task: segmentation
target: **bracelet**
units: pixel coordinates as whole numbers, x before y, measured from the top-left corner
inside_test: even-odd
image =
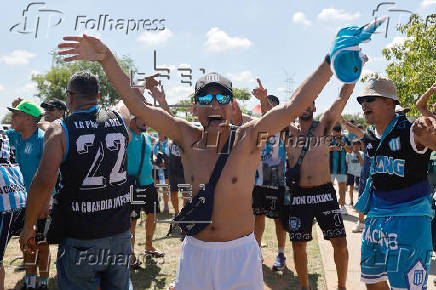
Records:
[[[324,59],[327,64],[330,65],[331,65],[331,61],[330,56],[331,55],[327,54]]]

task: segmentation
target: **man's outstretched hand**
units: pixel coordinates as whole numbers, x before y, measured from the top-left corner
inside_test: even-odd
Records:
[[[68,36],[63,38],[63,40],[72,42],[66,42],[58,44],[58,48],[67,49],[59,52],[59,55],[73,55],[64,59],[66,62],[78,60],[103,61],[106,57],[108,53],[108,49],[99,39],[82,34],[84,35],[82,37],[78,36]]]
[[[253,89],[252,93],[256,98],[260,100],[265,99],[266,99],[267,95],[267,89],[265,89],[262,85],[261,81],[258,77],[257,79],[258,87],[254,89]]]

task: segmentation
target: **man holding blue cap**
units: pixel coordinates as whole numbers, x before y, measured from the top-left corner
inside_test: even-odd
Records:
[[[431,221],[433,216],[432,201],[432,193],[427,178],[427,169],[431,150],[436,150],[436,117],[421,117],[412,123],[403,115],[395,113],[395,107],[399,102],[395,85],[389,78],[370,78],[357,100],[362,107],[366,121],[372,125],[364,136],[366,151],[371,160],[370,176],[356,206],[358,210],[367,216],[362,237],[361,258],[361,281],[366,283],[368,289],[426,289],[428,273],[432,254]]]
[[[16,158],[22,173],[26,190],[28,190],[39,165],[43,150],[43,145],[44,131],[38,128],[38,123],[42,116],[42,110],[38,105],[31,101],[16,99],[8,109],[12,112],[11,123],[12,129],[6,131],[10,141],[11,147],[15,149],[16,153]],[[39,236],[37,263],[39,267],[40,275],[38,289],[47,289],[49,273],[49,248],[48,244],[45,240],[44,234],[46,231],[47,220],[50,203],[48,199],[44,209],[40,214],[38,218],[37,229]],[[27,252],[24,257],[26,272],[25,282],[27,289],[36,289],[36,272],[35,255],[31,255]]]

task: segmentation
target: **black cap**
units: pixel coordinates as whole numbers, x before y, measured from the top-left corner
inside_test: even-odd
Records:
[[[66,111],[67,110],[66,103],[63,101],[56,98],[53,98],[47,101],[42,103],[40,106],[45,109],[52,107],[57,108],[57,109]]]
[[[206,89],[210,87],[217,87],[221,88],[226,92],[233,96],[232,87],[232,83],[230,80],[215,72],[211,72],[203,76],[196,82],[195,89],[195,96],[202,92]]]

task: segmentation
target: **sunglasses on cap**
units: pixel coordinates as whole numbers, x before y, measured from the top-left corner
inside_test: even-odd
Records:
[[[218,103],[222,105],[230,104],[229,103],[232,98],[230,95],[218,94],[207,94],[205,95],[196,97],[196,102],[200,104],[201,105],[209,105],[213,102],[212,101],[214,97]]]
[[[357,100],[360,105],[361,105],[366,102],[366,103],[370,103],[375,101],[378,97],[379,96],[364,96],[362,97],[357,97]]]

